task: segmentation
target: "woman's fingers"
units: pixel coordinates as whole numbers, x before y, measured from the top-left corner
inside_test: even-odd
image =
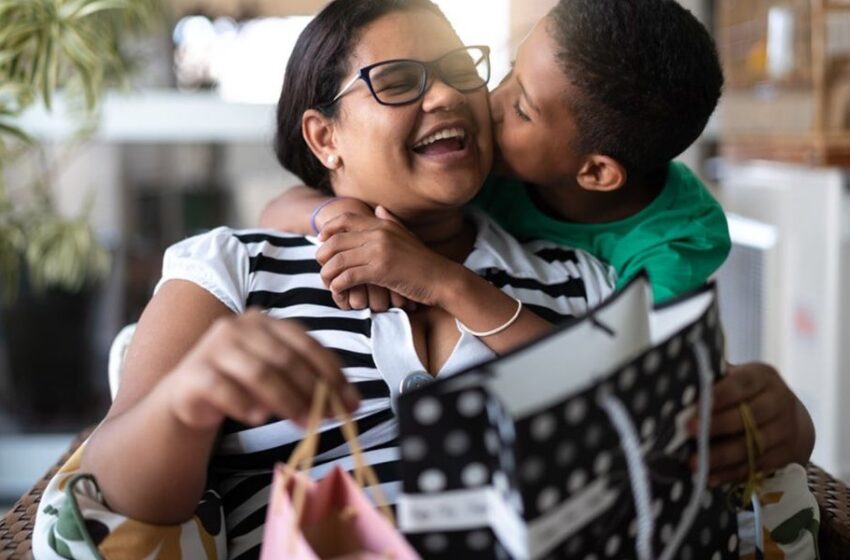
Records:
[[[287,365],[286,375],[282,374],[281,368],[261,359],[247,350],[236,345],[232,345],[220,349],[213,357],[213,364],[222,376],[234,380],[258,403],[282,418],[300,419],[305,417],[309,409],[310,392],[302,392],[299,384],[294,382],[293,378],[299,376],[302,372],[295,369],[295,364]]]
[[[184,376],[181,382],[183,386],[174,390],[182,394],[186,397],[179,401],[173,412],[184,425],[199,429],[204,429],[217,426],[224,417],[230,417],[249,425],[256,425],[265,421],[269,414],[268,410],[259,405],[254,398],[237,383],[223,376],[213,367],[194,368],[192,376]]]
[[[736,465],[711,471],[709,479],[709,485],[713,487],[725,484],[740,484],[746,482],[749,475],[749,466],[745,463],[740,463]],[[762,455],[757,462],[757,470],[764,473],[770,473],[775,471],[788,465],[787,452],[780,446],[776,446]]]
[[[742,435],[732,436],[713,441],[710,448],[710,455],[709,464],[712,475],[722,471],[739,472],[742,468],[748,473],[749,455],[746,437]],[[777,419],[759,428],[759,435],[761,442],[761,449],[752,449],[756,455],[757,467],[761,470],[773,470],[787,464],[788,460],[778,463],[774,462],[773,458],[784,451],[787,428],[781,420]],[[691,467],[696,468],[698,456],[694,454],[691,458]]]
[[[730,373],[715,385],[713,397],[713,411],[718,411],[737,406],[740,402],[747,402],[764,390],[770,378],[765,369],[754,364],[744,366],[730,367]]]
[[[249,311],[245,315],[218,320],[178,366],[170,377],[167,391],[175,417],[189,427],[200,429],[214,428],[225,417],[231,417],[250,425],[259,424],[273,414],[302,423],[306,420],[318,382],[326,382],[339,395],[347,409],[353,412],[359,405],[359,395],[342,374],[340,361],[335,354],[322,346],[294,321],[272,319],[256,311]]]
[[[342,372],[339,358],[331,351],[325,348],[293,322],[287,321],[273,321],[271,325],[280,339],[285,340],[316,377],[328,383],[331,389],[337,392],[350,412],[356,411],[360,403],[360,396],[356,389],[348,381]]]
[[[214,374],[217,378],[206,393],[206,402],[211,405],[223,416],[232,418],[247,425],[259,425],[265,422],[270,415],[269,409],[259,404],[255,398],[238,383],[215,372]]]
[[[763,391],[747,402],[757,426],[764,425],[773,420],[783,412],[781,407],[787,405],[769,391]],[[727,436],[744,432],[744,424],[740,409],[736,406],[716,412],[712,415],[711,433],[712,437]]]

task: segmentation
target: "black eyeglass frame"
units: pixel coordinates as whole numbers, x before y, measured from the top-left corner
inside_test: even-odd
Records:
[[[428,62],[412,59],[394,59],[381,61],[359,69],[358,73],[343,87],[332,101],[319,105],[320,108],[330,108],[360,80],[364,80],[374,100],[383,106],[403,106],[417,102],[425,95],[431,81],[428,79],[435,74],[446,84],[462,93],[469,93],[487,86],[491,77],[492,69],[490,58],[491,48],[485,45],[469,45],[452,50],[432,61]],[[375,91],[369,74],[375,68],[386,64],[413,63],[420,66],[424,75],[416,96],[409,100],[401,102],[386,102],[381,100]],[[462,51],[468,51],[472,49],[481,49],[486,66],[487,72],[482,84],[469,88],[458,88],[445,79],[438,64],[447,57]],[[475,66],[479,66],[480,60]]]

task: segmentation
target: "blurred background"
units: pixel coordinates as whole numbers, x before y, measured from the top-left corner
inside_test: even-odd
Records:
[[[55,462],[76,433],[100,419],[109,405],[107,366],[111,342],[122,327],[137,320],[159,277],[163,250],[177,240],[221,224],[251,228],[268,200],[299,181],[278,166],[271,149],[274,109],[288,56],[298,34],[325,0],[137,0],[140,14],[103,22],[111,30],[95,48],[76,43],[91,38],[82,33],[66,45],[70,70],[95,70],[96,91],[74,83],[47,51],[38,68],[45,74],[42,91],[22,93],[0,82],[0,134],[6,134],[0,154],[0,486],[0,514]],[[734,244],[733,254],[718,276],[731,362],[762,360],[776,365],[813,413],[819,436],[814,460],[837,476],[850,481],[850,435],[843,429],[845,403],[850,396],[850,232],[850,0],[682,0],[715,34],[728,78],[723,103],[702,138],[681,157],[709,183],[728,211]],[[555,0],[437,0],[466,43],[492,46],[495,85],[507,71],[515,48],[536,21],[555,4]],[[6,19],[0,26],[0,46],[11,32]],[[29,136],[31,144],[9,140],[19,133]],[[0,68],[9,61],[0,48]],[[40,3],[69,4],[60,0],[36,0]]]

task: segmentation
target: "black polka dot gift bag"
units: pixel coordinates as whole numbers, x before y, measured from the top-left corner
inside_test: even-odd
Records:
[[[398,403],[403,491],[398,504],[399,527],[423,558],[610,559],[696,559],[729,560],[738,558],[737,517],[727,501],[727,490],[707,487],[709,426],[713,382],[723,373],[723,338],[713,286],[653,309],[648,281],[642,276],[591,314],[530,345],[478,367],[402,395]],[[697,413],[701,420],[698,436],[692,438],[685,425]],[[688,462],[694,454],[698,459],[695,471]]]

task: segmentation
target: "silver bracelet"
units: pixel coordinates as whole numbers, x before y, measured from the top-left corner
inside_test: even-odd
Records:
[[[469,334],[479,338],[489,337],[500,333],[506,330],[516,322],[520,315],[523,307],[523,303],[520,299],[513,297],[513,299],[518,303],[516,311],[512,317],[504,324],[492,330],[483,332],[477,332],[469,329],[459,321],[457,322],[460,329]]]

